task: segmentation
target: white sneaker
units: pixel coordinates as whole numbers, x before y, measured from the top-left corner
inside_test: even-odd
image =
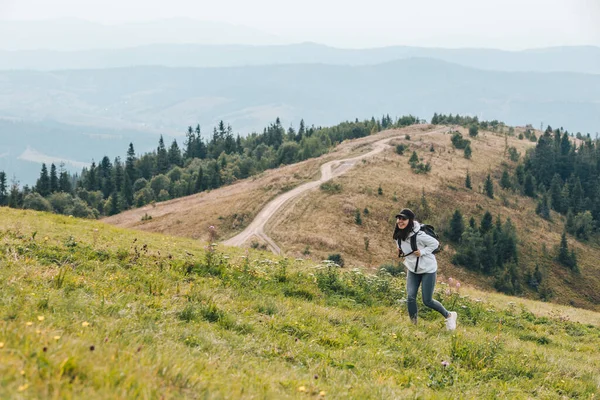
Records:
[[[453,311],[451,312],[449,312],[449,316],[446,319],[446,328],[451,331],[456,329],[457,323],[457,313]]]

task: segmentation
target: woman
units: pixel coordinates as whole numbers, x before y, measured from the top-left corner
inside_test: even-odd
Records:
[[[396,224],[393,237],[397,245],[400,257],[404,257],[404,264],[407,269],[407,281],[406,285],[408,310],[411,321],[416,325],[418,309],[417,311],[416,297],[419,286],[422,285],[422,298],[425,305],[437,311],[445,317],[447,330],[455,330],[457,321],[457,313],[447,311],[442,304],[433,299],[433,295],[437,272],[437,262],[433,251],[438,248],[439,242],[431,236],[420,230],[420,225],[415,219],[414,213],[410,209],[404,208],[396,217]],[[412,240],[416,245],[416,250],[412,250],[411,239],[414,235],[416,240]]]

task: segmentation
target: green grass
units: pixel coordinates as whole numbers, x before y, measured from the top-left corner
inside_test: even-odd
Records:
[[[306,261],[277,258],[267,253],[210,247],[192,240],[123,230],[98,223],[47,214],[0,208],[0,398],[170,399],[175,398],[345,398],[368,399],[419,398],[597,398],[600,391],[600,327],[534,315],[526,309],[513,307],[506,310],[470,298],[440,283],[435,297],[459,313],[459,329],[453,333],[445,331],[442,317],[421,305],[419,326],[410,325],[405,311],[403,276],[394,277],[383,270],[374,275],[327,265],[315,266]]]

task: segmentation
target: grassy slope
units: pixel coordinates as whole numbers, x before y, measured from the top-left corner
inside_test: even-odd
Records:
[[[327,398],[560,398],[569,397],[592,398],[600,393],[599,325],[575,323],[561,317],[539,317],[514,305],[472,300],[444,284],[435,296],[459,312],[460,328],[453,334],[444,331],[441,316],[423,309],[418,327],[409,324],[402,301],[404,280],[385,275],[368,276],[356,271],[318,269],[309,261],[275,258],[270,254],[228,248],[206,253],[204,244],[188,239],[124,230],[99,223],[40,213],[0,208],[0,367],[0,398],[302,398],[323,396]]]
[[[564,226],[563,217],[553,212],[551,223],[535,215],[535,201],[501,189],[498,184],[504,164],[512,172],[516,164],[505,156],[505,137],[484,131],[471,143],[473,151],[471,160],[464,159],[462,150],[452,148],[449,134],[439,127],[419,125],[390,131],[343,143],[326,156],[266,172],[260,176],[209,192],[125,212],[103,220],[118,226],[208,240],[208,226],[214,225],[223,239],[241,231],[270,199],[282,192],[317,177],[320,165],[328,160],[346,158],[369,149],[368,143],[385,137],[410,135],[412,140],[398,139],[392,144],[404,143],[410,147],[401,157],[391,149],[357,166],[332,182],[342,184],[342,191],[336,194],[314,191],[284,208],[269,225],[267,231],[289,257],[310,257],[315,263],[333,253],[340,253],[349,265],[377,267],[383,263],[397,262],[394,244],[390,240],[393,218],[397,211],[411,202],[418,203],[423,190],[433,213],[426,221],[440,229],[446,226],[455,209],[460,209],[468,220],[472,215],[479,222],[486,210],[503,217],[510,216],[518,231],[521,267],[533,268],[538,263],[555,295],[550,301],[600,311],[600,268],[596,262],[600,257],[600,247],[591,243],[582,244],[569,237],[569,244],[577,250],[581,275],[574,274],[554,262],[553,256]],[[456,277],[485,291],[493,291],[493,277],[486,277],[450,264],[453,249],[449,247],[437,257],[441,262],[440,275]],[[424,161],[432,163],[432,171],[425,176],[411,173],[408,160],[414,150]],[[489,172],[495,180],[495,200],[482,195],[483,182]],[[522,155],[536,144],[508,136],[508,146],[515,146]],[[354,223],[356,209],[362,210],[369,208],[369,215],[362,215],[363,223],[360,227]],[[473,190],[468,190],[463,186],[467,170],[472,174]],[[525,297],[538,298],[538,294],[526,288]],[[151,221],[140,221],[146,213],[154,217]],[[365,248],[365,237],[369,240],[368,252]],[[377,195],[380,184],[384,195]],[[458,128],[467,137],[466,129]],[[430,153],[432,143],[435,151]]]

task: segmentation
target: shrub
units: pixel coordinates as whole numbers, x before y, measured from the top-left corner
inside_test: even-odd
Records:
[[[402,155],[404,154],[404,152],[407,148],[404,144],[400,144],[396,146],[395,150],[397,154]]]
[[[362,225],[362,220],[360,212],[358,209],[356,209],[355,214],[355,223],[358,225]]]
[[[29,194],[24,198],[23,203],[23,208],[28,209],[39,211],[43,211],[50,212],[52,211],[52,207],[49,201],[47,200],[38,193],[34,192]]]
[[[469,136],[474,137],[476,137],[478,134],[478,127],[475,125],[471,125],[469,128]]]
[[[336,264],[341,267],[344,267],[344,260],[342,256],[338,253],[333,253],[335,254],[330,254],[327,259],[330,261],[334,262]]]
[[[459,132],[454,132],[452,136],[451,141],[453,145],[456,149],[464,149],[470,142],[470,140],[466,139],[463,138],[461,133]]]
[[[334,194],[341,193],[342,191],[342,185],[339,183],[334,183],[329,181],[320,185],[320,189],[325,192],[327,193]]]

